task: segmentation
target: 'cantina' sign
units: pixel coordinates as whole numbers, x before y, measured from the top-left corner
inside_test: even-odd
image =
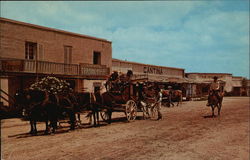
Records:
[[[146,66],[144,66],[144,73],[155,74],[162,74],[163,72],[162,73],[162,68],[158,68]]]

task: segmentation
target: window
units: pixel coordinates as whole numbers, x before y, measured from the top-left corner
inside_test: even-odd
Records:
[[[100,66],[101,62],[101,53],[99,52],[95,52],[94,50],[93,57],[93,64],[99,64]]]
[[[37,47],[37,43],[29,42],[25,42],[25,59],[29,59],[34,60],[36,57]]]
[[[64,63],[69,64],[73,63],[72,62],[72,46],[64,46]]]

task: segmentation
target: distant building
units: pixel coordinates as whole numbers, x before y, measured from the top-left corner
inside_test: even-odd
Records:
[[[244,87],[243,83],[244,78],[242,77],[234,77],[232,74],[228,73],[186,73],[186,77],[190,80],[188,81],[193,81],[192,86],[190,90],[191,93],[190,93],[192,97],[196,97],[207,96],[210,85],[212,83],[214,75],[215,76],[217,76],[222,86],[224,91],[225,91],[226,95],[239,96],[243,96],[250,95],[246,92],[248,92],[247,87]],[[245,79],[246,81],[246,85],[247,83],[247,79]]]
[[[12,20],[4,18],[0,18],[0,41],[1,39],[0,48],[0,73],[1,101],[7,104],[10,100],[10,96],[14,95],[17,89],[24,89],[28,87],[37,80],[45,76],[55,76],[59,78],[67,80],[75,91],[94,91],[102,86],[110,72],[112,61],[112,44],[110,41],[103,39],[55,29]]]
[[[233,86],[233,87],[231,95],[234,96],[249,96],[249,80],[245,79],[247,78],[239,77],[234,77],[232,78]]]
[[[188,81],[186,80],[185,75],[184,69],[164,66],[153,65],[140,63],[123,60],[116,59],[112,59],[112,71],[116,71],[121,73],[126,74],[128,70],[134,71],[133,72],[133,78],[136,79],[146,79],[146,80],[158,85],[159,88],[166,89],[170,86],[174,89],[182,90],[184,94],[183,95],[185,98],[186,94],[186,90],[185,86]]]

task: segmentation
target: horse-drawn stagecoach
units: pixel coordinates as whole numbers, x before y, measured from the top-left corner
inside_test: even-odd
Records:
[[[128,71],[127,75],[121,74],[123,75],[118,75],[117,71],[113,73],[108,80],[105,86],[106,86],[107,92],[103,93],[102,96],[102,107],[106,109],[101,112],[101,116],[103,120],[107,121],[111,119],[112,112],[124,112],[127,119],[127,121],[132,121],[136,119],[137,115],[138,112],[142,112],[144,118],[156,114],[149,114],[153,112],[155,113],[155,110],[151,109],[151,110],[148,108],[154,108],[152,104],[156,104],[156,92],[151,90],[151,94],[147,87],[148,87],[147,82],[148,78],[144,78],[136,79],[132,78],[132,72]],[[147,95],[145,94],[149,95],[151,96],[145,96]]]
[[[132,72],[128,72],[128,75],[121,75],[115,78],[119,79],[112,79],[114,75],[107,81],[106,86],[107,91],[103,93],[98,92],[94,93],[87,92],[83,93],[75,93],[69,88],[69,84],[54,77],[47,77],[34,84],[28,89],[22,92],[17,92],[16,97],[17,102],[26,112],[31,125],[31,133],[36,132],[36,121],[46,121],[46,132],[48,132],[50,125],[55,132],[57,122],[62,119],[69,119],[70,128],[74,130],[77,120],[75,115],[78,115],[78,122],[80,119],[80,114],[87,112],[94,116],[94,124],[99,123],[99,112],[104,121],[111,123],[112,112],[124,112],[128,121],[136,120],[137,112],[143,112],[144,116],[154,111],[153,109],[149,110],[148,108],[154,108],[153,102],[149,103],[143,95],[148,92],[147,87],[145,84],[146,79],[132,79]],[[153,99],[155,99],[155,95],[153,94]]]

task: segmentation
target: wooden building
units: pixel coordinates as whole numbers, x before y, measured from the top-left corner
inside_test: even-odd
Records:
[[[117,59],[112,59],[112,71],[116,71],[120,72],[125,73],[129,70],[132,70],[135,77],[147,77],[149,80],[161,82],[175,82],[182,81],[184,77],[184,69],[180,68],[175,68],[171,67],[161,66],[146,64],[134,62],[121,60]]]
[[[12,20],[4,18],[0,18],[0,70],[1,74],[0,78],[1,96],[1,102],[7,105],[11,98],[15,93],[17,89],[24,89],[28,87],[37,80],[45,76],[53,76],[67,80],[75,91],[93,91],[96,89],[101,87],[110,73],[110,69],[112,64],[112,44],[110,41],[103,39],[65,31]]]
[[[125,74],[129,70],[133,71],[133,78],[138,79],[146,79],[146,81],[149,81],[155,83],[153,84],[158,84],[159,87],[167,89],[168,86],[172,86],[175,89],[186,89],[182,87],[184,81],[185,82],[187,81],[184,77],[184,69],[171,67],[153,65],[140,63],[116,59],[112,59],[112,71],[116,71]]]

